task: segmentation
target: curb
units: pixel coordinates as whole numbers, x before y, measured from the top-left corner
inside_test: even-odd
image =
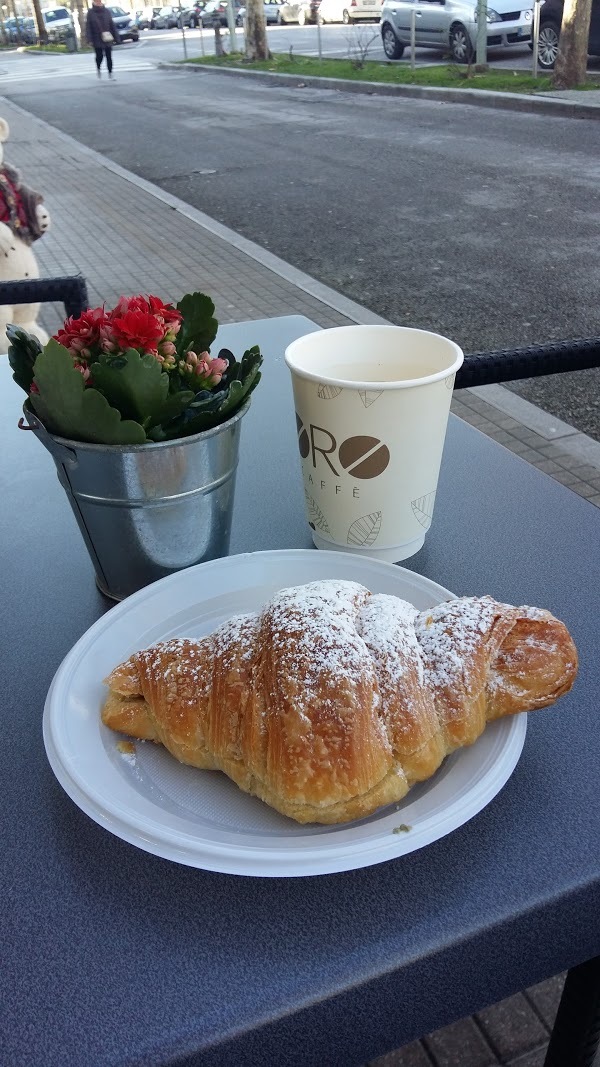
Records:
[[[377,82],[354,82],[349,80],[314,76],[304,76],[228,68],[194,62],[171,63],[166,61],[157,63],[158,68],[184,73],[190,71],[216,73],[253,78],[264,84],[279,85],[295,88],[316,88],[367,95],[395,96],[441,102],[466,104],[487,108],[545,114],[561,118],[600,119],[600,106],[576,103],[559,99],[528,96],[522,94],[473,89],[445,89],[437,87],[398,85],[389,85]]]
[[[466,391],[481,398],[490,405],[534,432],[549,442],[558,442],[562,451],[583,464],[591,465],[600,471],[600,442],[580,431],[571,425],[550,414],[501,384],[470,387]]]

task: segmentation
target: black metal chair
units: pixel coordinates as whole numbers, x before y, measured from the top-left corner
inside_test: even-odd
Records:
[[[464,363],[457,373],[454,388],[459,389],[482,385],[592,368],[600,366],[600,337],[563,341],[512,349],[473,353],[465,356]]]
[[[78,317],[89,306],[86,282],[82,276],[67,276],[63,277],[19,280],[0,282],[0,305],[13,305],[17,304],[63,302],[67,318],[71,316]]]
[[[596,957],[569,970],[566,980],[543,1067],[593,1067],[600,1040],[600,957]]]

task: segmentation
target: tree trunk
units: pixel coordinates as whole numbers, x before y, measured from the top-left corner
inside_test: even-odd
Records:
[[[264,60],[272,58],[267,42],[265,13],[264,12],[264,0],[247,0],[245,24],[245,50],[246,58],[252,60]]]
[[[19,21],[19,17],[16,6],[16,0],[12,0],[11,6],[12,8],[12,16],[15,21],[15,39],[17,44],[20,45],[22,44],[22,39],[21,26]]]
[[[592,0],[565,0],[558,53],[553,78],[553,88],[564,89],[574,88],[586,81],[588,40],[592,5]]]
[[[33,7],[37,26],[39,43],[43,44],[47,44],[48,40],[48,36],[44,20],[41,11],[40,0],[32,0]]]
[[[86,27],[87,11],[82,0],[75,0],[75,8],[77,15],[77,20],[79,24],[79,31],[80,47],[86,44],[85,34],[86,32]]]
[[[221,22],[217,14],[213,20],[213,26],[215,37],[215,55],[220,58],[226,54],[224,49],[220,31],[221,29]]]

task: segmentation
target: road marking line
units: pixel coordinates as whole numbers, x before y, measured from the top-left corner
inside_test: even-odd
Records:
[[[3,74],[0,78],[0,85],[5,85],[23,81],[33,81],[54,78],[58,79],[68,77],[89,76],[94,73],[94,67],[82,67],[77,70],[64,71],[55,69],[21,74]],[[154,64],[149,62],[141,62],[134,65],[115,65],[115,75],[119,72],[131,72],[152,70],[156,69]]]

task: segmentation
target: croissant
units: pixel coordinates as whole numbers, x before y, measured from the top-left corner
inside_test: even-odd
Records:
[[[237,785],[298,822],[333,824],[360,818],[404,797],[413,784],[431,777],[449,753],[478,739],[489,720],[550,705],[571,688],[577,672],[577,652],[565,625],[545,610],[500,604],[489,596],[451,600],[422,613],[394,595],[374,594],[355,582],[329,580],[281,590],[259,614],[238,615],[201,640],[175,638],[135,654],[111,673],[101,719],[110,728],[136,738],[159,742],[183,764],[224,771]]]

